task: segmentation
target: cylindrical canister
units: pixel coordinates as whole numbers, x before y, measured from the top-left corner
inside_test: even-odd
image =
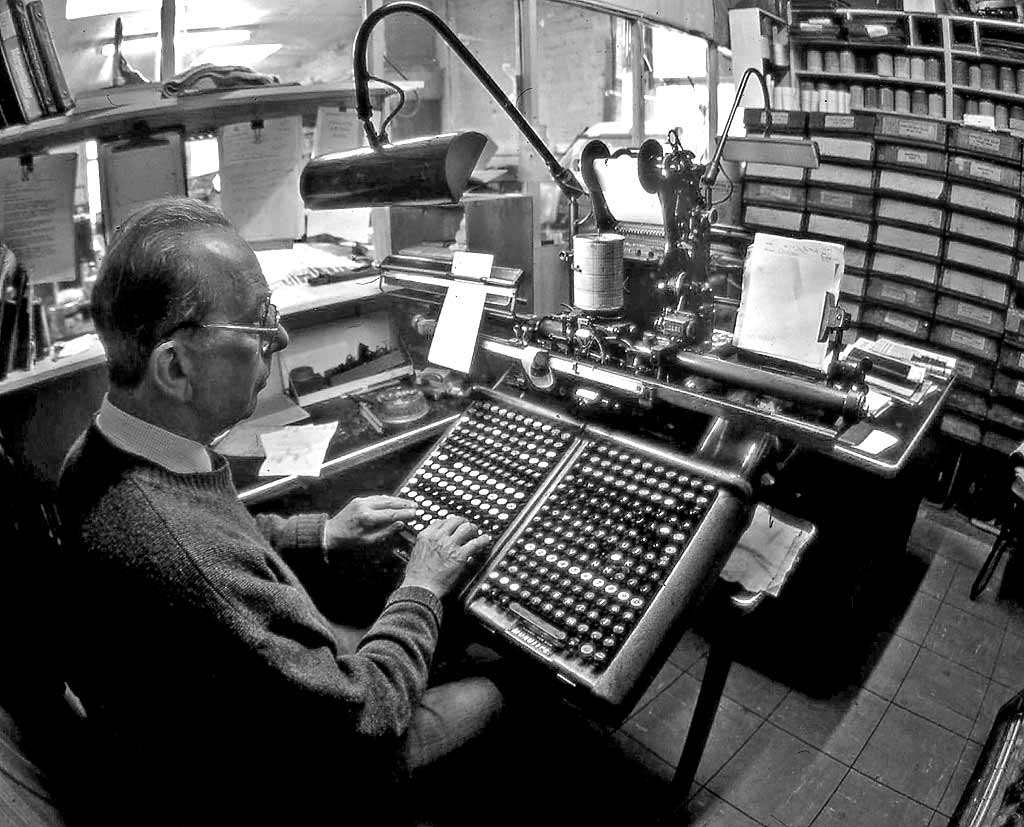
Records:
[[[894,108],[896,112],[903,113],[909,113],[911,110],[911,98],[910,91],[906,89],[900,88],[895,90],[894,95]]]
[[[967,86],[969,81],[968,63],[962,59],[954,59],[952,65],[953,83],[956,85]],[[980,70],[979,72],[979,83],[980,81]]]
[[[839,52],[840,71],[845,74],[854,74],[856,71],[856,63],[853,51],[848,49],[845,49]]]
[[[952,103],[953,107],[950,117],[954,120],[961,120],[965,112],[965,106],[966,102],[964,96],[960,94],[954,94]]]
[[[939,82],[941,79],[941,63],[939,59],[935,57],[930,57],[926,59],[925,68],[925,79],[934,82]]]
[[[864,104],[866,109],[876,110],[880,107],[879,94],[879,88],[875,86],[866,86],[864,92]]]
[[[893,76],[893,56],[889,53],[881,52],[876,55],[876,71],[878,75],[889,77]]]
[[[815,49],[807,49],[805,53],[805,60],[806,70],[810,72],[819,72],[823,71],[823,58],[821,50]]]
[[[849,89],[850,95],[850,105],[851,109],[863,109],[865,105],[865,90],[863,85],[859,84],[851,84]]]
[[[580,310],[598,312],[613,312],[623,308],[623,258],[624,236],[612,233],[579,234],[573,238],[573,304]]]
[[[928,115],[928,105],[927,92],[923,89],[914,89],[912,93],[911,104],[911,112],[920,115]]]
[[[838,51],[832,50],[825,51],[823,56],[824,64],[824,68],[826,72],[832,73],[836,74],[840,72],[840,56]]]
[[[913,56],[910,60],[910,76],[912,80],[925,80],[925,59],[921,56]]]
[[[937,92],[933,92],[928,94],[928,103],[927,112],[930,117],[940,118],[944,117],[945,104],[943,94]]]
[[[965,114],[975,115],[979,114],[979,105],[977,99],[970,98],[966,101],[965,108]]]
[[[898,78],[905,79],[910,79],[911,75],[910,70],[910,59],[909,55],[897,54],[893,56],[893,75]]]
[[[991,63],[983,63],[980,65],[981,73],[981,88],[987,90],[994,90],[998,88],[997,83],[997,74],[995,64]]]
[[[997,103],[994,108],[995,125],[997,129],[1007,129],[1009,124],[1009,107],[1005,104]]]
[[[999,87],[1000,91],[1010,93],[1017,93],[1015,70],[1012,67],[1002,66],[999,71]]]
[[[995,117],[995,104],[990,100],[980,100],[978,106],[978,114],[985,116]]]
[[[975,89],[982,89],[982,74],[980,65],[973,64],[969,66],[968,74],[969,78],[969,87]]]
[[[879,108],[884,111],[894,111],[894,93],[892,89],[887,87],[882,87],[879,91]]]

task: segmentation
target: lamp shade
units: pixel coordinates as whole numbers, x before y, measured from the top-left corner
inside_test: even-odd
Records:
[[[403,141],[314,158],[305,166],[299,181],[301,195],[308,209],[336,209],[404,204],[411,205],[433,205],[458,203],[488,139],[477,131]]]

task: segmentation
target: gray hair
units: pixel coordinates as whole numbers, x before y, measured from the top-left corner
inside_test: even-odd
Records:
[[[134,388],[142,381],[153,349],[176,329],[191,321],[201,321],[208,314],[224,291],[225,285],[211,284],[183,252],[189,235],[206,230],[232,230],[231,224],[218,209],[193,199],[182,197],[166,197],[144,204],[118,227],[109,246],[92,293],[92,311],[97,331],[107,353],[110,381],[116,387]]]

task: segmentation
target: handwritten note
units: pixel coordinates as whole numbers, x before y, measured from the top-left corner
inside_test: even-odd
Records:
[[[31,171],[24,170],[18,158],[0,160],[0,236],[26,268],[30,282],[34,284],[69,280],[75,277],[73,209],[77,154],[35,155]]]
[[[298,181],[302,164],[302,136],[301,117],[264,120],[260,128],[254,129],[249,122],[228,125],[220,130],[221,208],[247,241],[290,241],[302,236],[304,229],[304,212],[298,188]]]
[[[316,425],[294,426],[263,434],[259,436],[266,458],[259,470],[259,476],[280,476],[285,475],[308,476],[318,476],[331,440],[337,429],[337,421]]]
[[[100,144],[98,159],[102,185],[101,196],[108,240],[115,229],[144,203],[158,197],[169,195],[185,195],[187,191],[185,166],[181,135],[174,131],[139,140],[131,139]]]
[[[797,239],[758,233],[748,252],[744,268],[741,303],[737,314],[735,344],[740,349],[772,357],[823,372],[827,362],[827,342],[817,342],[826,291],[837,297],[844,270],[843,246],[835,243]]]
[[[464,373],[470,371],[485,300],[488,289],[486,285],[456,282],[449,287],[440,313],[428,356],[428,361]]]
[[[363,130],[362,125],[353,109],[341,110],[336,107],[318,107],[317,115],[313,138],[312,157],[318,157],[323,155],[355,149],[362,144]]]

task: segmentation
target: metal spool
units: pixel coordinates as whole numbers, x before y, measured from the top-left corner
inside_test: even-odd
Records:
[[[573,294],[575,308],[586,312],[603,313],[615,313],[623,309],[623,236],[611,233],[579,234],[573,239]]]

